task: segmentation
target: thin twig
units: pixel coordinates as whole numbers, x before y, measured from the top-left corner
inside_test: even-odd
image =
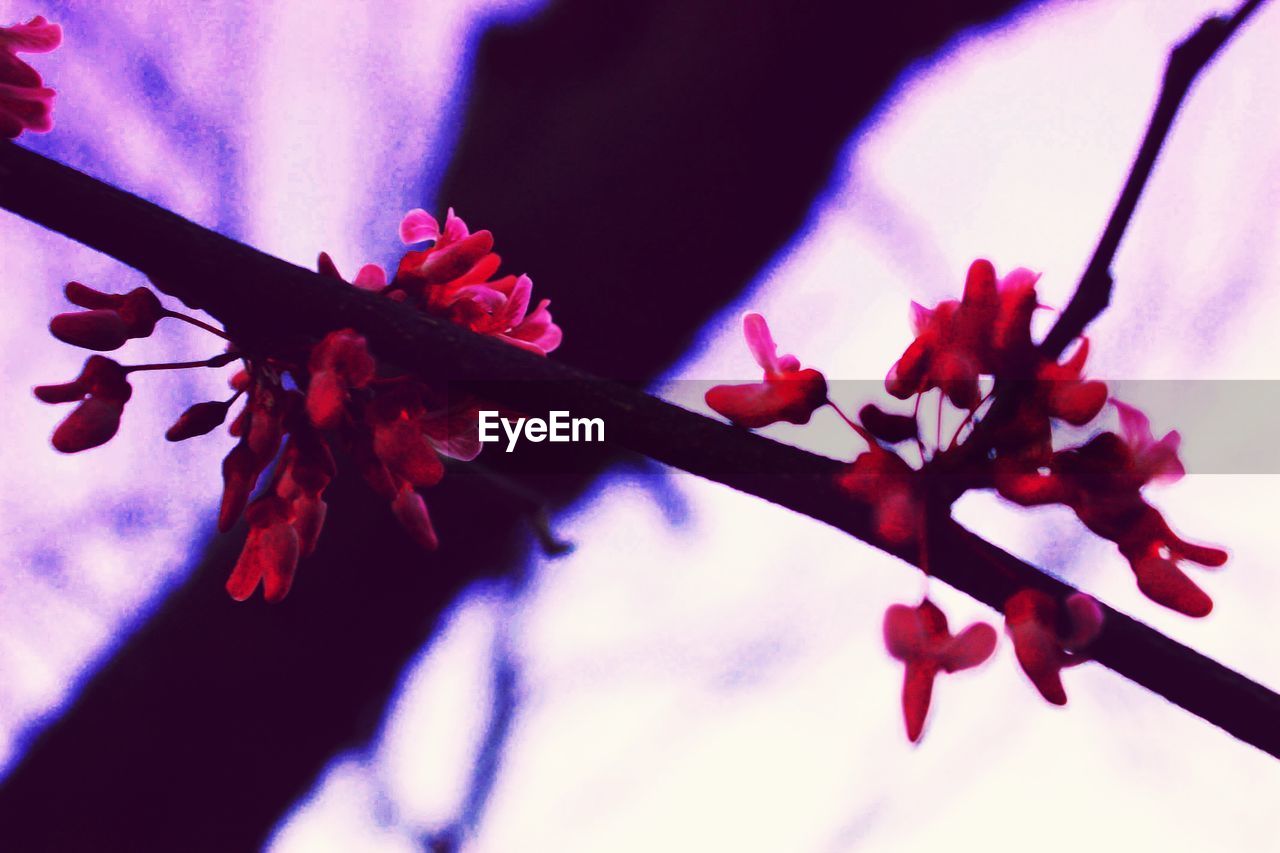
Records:
[[[1113,283],[1111,266],[1179,110],[1196,78],[1226,43],[1266,0],[1248,0],[1232,16],[1214,16],[1206,20],[1170,52],[1160,92],[1146,131],[1131,169],[1094,252],[1071,299],[1040,346],[1041,353],[1055,361],[1066,348],[1109,305]]]
[[[1229,17],[1215,16],[1207,19],[1192,33],[1170,51],[1159,95],[1133,163],[1097,245],[1068,303],[1038,348],[1043,357],[1056,362],[1062,353],[1109,304],[1113,288],[1112,264],[1179,110],[1195,80],[1226,43],[1267,0],[1248,0]],[[1029,383],[1005,380],[997,390],[997,399],[982,422],[977,425],[952,463],[963,466],[969,460],[983,457],[991,450],[998,427],[1012,417]]]

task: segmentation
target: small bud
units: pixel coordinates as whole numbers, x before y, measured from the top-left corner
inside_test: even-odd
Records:
[[[918,436],[918,425],[914,416],[886,413],[874,404],[867,404],[859,411],[859,421],[876,438],[889,443],[896,443],[913,439]]]
[[[49,328],[53,336],[66,343],[88,349],[100,351],[116,350],[129,339],[128,325],[117,311],[110,309],[93,309],[84,311],[63,313],[52,318]]]
[[[91,397],[80,403],[55,431],[52,437],[52,443],[55,449],[63,453],[74,453],[102,445],[111,439],[118,430],[123,410],[123,403],[109,399]]]
[[[165,434],[167,440],[173,442],[181,441],[193,437],[207,434],[224,422],[228,409],[228,402],[210,401],[196,404],[188,408]]]
[[[146,287],[138,287],[123,296],[118,310],[128,329],[128,338],[142,338],[150,336],[154,331],[156,324],[166,313],[156,294]]]

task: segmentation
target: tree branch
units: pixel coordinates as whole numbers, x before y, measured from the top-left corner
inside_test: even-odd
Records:
[[[684,410],[625,385],[602,381],[570,366],[532,355],[279,260],[190,222],[165,209],[11,143],[0,143],[0,206],[105,253],[147,274],[166,292],[219,318],[238,341],[274,350],[346,326],[365,334],[377,355],[428,381],[453,381],[480,387],[489,400],[529,411],[559,408],[606,420],[610,441],[665,463],[771,501],[824,522],[914,564],[920,563],[916,547],[888,547],[873,536],[868,506],[849,500],[834,480],[844,463],[785,445]],[[1108,607],[1105,629],[1091,650],[1097,661],[1262,750],[1280,758],[1280,695]],[[1062,598],[1074,590],[950,521],[938,524],[929,561],[931,574],[998,610],[1017,589],[1031,586]]]
[[[1211,16],[1170,52],[1160,92],[1135,160],[1094,252],[1071,299],[1039,347],[1046,357],[1055,360],[1109,304],[1113,285],[1111,269],[1114,258],[1179,110],[1195,80],[1226,43],[1266,0],[1247,0],[1232,16]]]
[[[1044,358],[1055,362],[1062,353],[1109,305],[1114,283],[1111,266],[1178,112],[1194,81],[1227,42],[1266,0],[1246,0],[1231,17],[1212,16],[1170,51],[1161,87],[1153,112],[1133,163],[1094,252],[1083,273],[1072,296],[1037,349]],[[997,427],[1015,414],[1029,383],[1005,380],[994,404],[966,441],[961,453],[952,460],[954,465],[985,456],[992,448]]]

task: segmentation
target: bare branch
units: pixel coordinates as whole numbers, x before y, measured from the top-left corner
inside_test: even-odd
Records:
[[[1265,0],[1247,0],[1233,15],[1210,17],[1170,52],[1160,92],[1146,131],[1131,169],[1094,252],[1071,299],[1040,346],[1045,357],[1056,359],[1109,304],[1113,284],[1111,265],[1179,110],[1196,78],[1240,27],[1261,7]]]

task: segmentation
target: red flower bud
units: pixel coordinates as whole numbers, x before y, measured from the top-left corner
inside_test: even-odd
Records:
[[[169,429],[165,435],[167,441],[176,442],[208,433],[224,422],[228,409],[228,402],[211,401],[191,405]]]
[[[867,404],[859,412],[859,421],[875,438],[890,443],[896,443],[913,439],[918,436],[918,424],[915,416],[886,413],[874,404]]]
[[[61,42],[61,28],[57,25],[51,24],[42,16],[36,16],[25,23],[0,28],[0,137],[14,139],[24,131],[45,132],[52,128],[52,106],[56,91],[43,85],[41,75],[31,66],[16,56],[20,52],[45,52],[55,49]]]
[[[108,351],[120,348],[128,339],[128,326],[118,312],[111,309],[96,309],[85,311],[59,314],[52,318],[49,328],[53,336],[66,343],[88,349],[102,351]]]
[[[69,344],[95,350],[114,350],[129,339],[147,337],[153,332],[156,324],[165,314],[165,310],[153,292],[145,287],[139,287],[123,295],[107,294],[77,282],[69,282],[65,289],[68,301],[90,310],[59,314],[50,322],[50,330],[55,337]]]
[[[52,446],[61,453],[73,453],[99,446],[110,440],[118,430],[123,410],[123,403],[107,399],[92,397],[80,403],[57,428],[52,437]]]
[[[131,397],[132,389],[127,380],[125,370],[117,363],[102,356],[92,356],[86,362],[79,376],[71,382],[57,385],[39,386],[34,389],[35,396],[45,402],[58,403],[83,401],[56,429],[52,439],[53,446],[61,452],[72,453],[98,446],[112,438],[118,429],[124,406]]]

